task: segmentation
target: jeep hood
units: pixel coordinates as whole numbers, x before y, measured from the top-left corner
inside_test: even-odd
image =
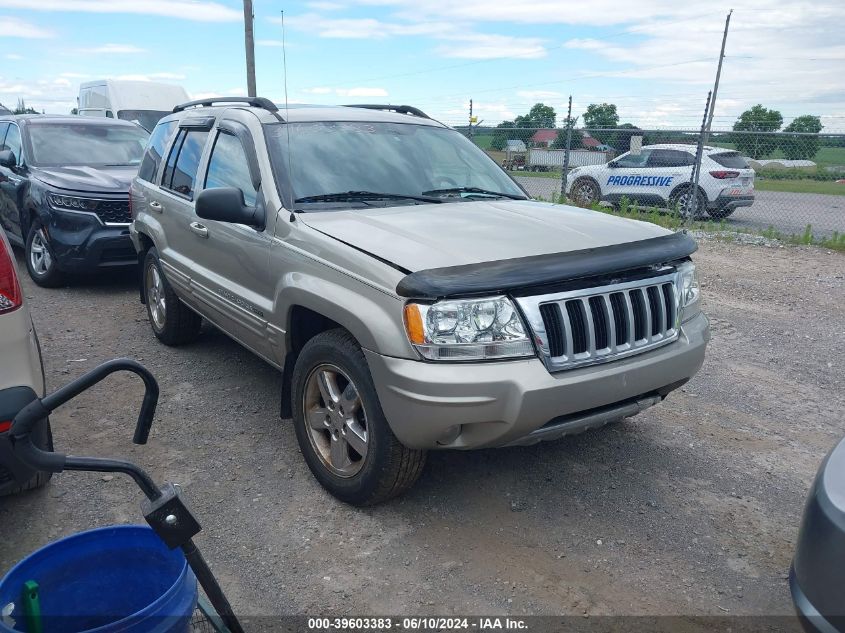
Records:
[[[409,272],[438,268],[581,250],[628,243],[666,235],[672,232],[655,225],[576,207],[530,201],[497,199],[446,203],[299,213],[296,218],[314,229]]]

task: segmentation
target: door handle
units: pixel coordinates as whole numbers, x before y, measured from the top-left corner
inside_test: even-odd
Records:
[[[193,222],[189,225],[192,232],[203,238],[208,238],[208,229],[202,224],[198,222]]]
[[[153,201],[149,203],[149,205],[150,209],[159,213],[162,213],[164,209],[161,203]]]

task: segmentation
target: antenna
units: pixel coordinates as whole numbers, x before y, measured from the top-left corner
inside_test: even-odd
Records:
[[[286,50],[286,33],[284,17],[284,9],[281,13],[282,38],[283,60],[284,84],[285,106],[285,126],[287,139],[288,179],[289,190],[291,193],[291,204],[293,207],[294,201],[294,195],[292,183],[292,166],[290,136],[290,127],[287,81]],[[295,216],[291,207],[290,221],[295,221]]]

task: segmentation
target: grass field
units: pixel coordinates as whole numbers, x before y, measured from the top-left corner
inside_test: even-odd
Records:
[[[845,148],[837,147],[821,147],[814,158],[812,160],[822,167],[831,166],[845,166]],[[714,146],[729,149],[735,149],[735,144],[717,140],[710,144]],[[770,155],[765,159],[780,159],[784,158],[783,152],[778,149]]]
[[[761,180],[759,179],[755,181],[755,189],[765,191],[804,193],[835,195],[845,195],[845,184],[837,183],[833,181],[820,181],[807,179],[791,180]]]

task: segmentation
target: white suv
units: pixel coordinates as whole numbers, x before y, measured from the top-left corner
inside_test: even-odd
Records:
[[[567,195],[575,203],[588,205],[602,201],[617,205],[623,197],[641,206],[666,206],[685,209],[690,202],[692,171],[696,149],[694,145],[672,144],[644,146],[639,152],[629,152],[605,164],[574,168],[567,176]],[[698,194],[693,202],[696,216],[702,216],[705,212],[712,218],[720,219],[728,217],[737,207],[752,206],[754,199],[754,171],[739,153],[721,148],[704,147]]]

